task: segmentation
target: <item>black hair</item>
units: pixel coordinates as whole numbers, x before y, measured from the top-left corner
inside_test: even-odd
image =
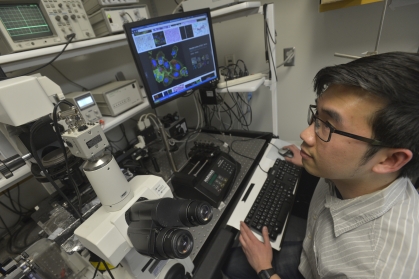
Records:
[[[369,93],[382,98],[387,105],[373,114],[370,122],[373,138],[383,142],[387,145],[396,148],[405,148],[413,151],[413,158],[400,170],[400,176],[408,177],[413,179],[419,177],[419,57],[419,53],[391,52],[364,57],[345,64],[324,68],[317,73],[314,79],[314,89],[318,97],[326,90],[328,86],[334,84],[361,88]],[[364,163],[378,151],[380,147],[370,146],[364,157]]]

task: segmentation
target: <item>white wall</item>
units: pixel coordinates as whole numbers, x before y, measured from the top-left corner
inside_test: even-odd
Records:
[[[361,56],[363,52],[374,50],[383,8],[383,2],[336,10],[323,13],[318,12],[318,1],[296,0],[270,0],[261,3],[275,3],[276,30],[278,43],[276,52],[278,65],[283,59],[283,48],[296,47],[295,66],[277,69],[278,79],[279,136],[286,140],[294,141],[299,139],[299,134],[306,126],[306,112],[309,104],[314,102],[315,95],[312,89],[312,81],[317,71],[326,66],[350,62],[350,60],[333,56],[335,52]],[[244,60],[250,72],[260,72],[268,69],[264,59],[263,22],[262,15],[253,15],[248,17],[237,19],[214,25],[216,45],[220,65],[224,64],[224,56],[233,53],[239,58]],[[417,52],[419,45],[419,3],[394,9],[388,8],[384,23],[379,52],[400,51]],[[250,129],[259,130],[272,130],[271,107],[269,91],[265,88],[254,94],[252,103],[253,109],[253,123]],[[173,0],[159,0],[155,2],[160,15],[171,13],[176,5]],[[193,106],[183,100],[181,105],[178,101],[178,106],[183,110],[190,108],[187,115],[196,115]]]
[[[281,78],[278,84],[279,104],[279,133],[285,140],[294,140],[299,138],[300,131],[306,127],[306,113],[308,104],[314,100],[314,94],[312,88],[312,80],[317,71],[325,66],[349,62],[350,60],[332,56],[336,52],[357,55],[361,55],[362,52],[374,50],[383,7],[383,3],[371,4],[321,13],[317,12],[318,6],[316,1],[289,0],[285,1],[274,1],[276,13],[276,22],[278,37],[278,58],[281,53],[283,47],[295,46],[297,50],[296,55],[296,66],[288,69],[282,68],[280,72]],[[395,10],[387,9],[386,17],[384,22],[382,36],[378,52],[399,51],[417,52],[419,45],[419,5],[412,5],[398,8]],[[290,124],[289,118],[294,119]]]

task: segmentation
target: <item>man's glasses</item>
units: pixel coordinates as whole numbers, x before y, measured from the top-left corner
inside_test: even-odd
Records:
[[[308,112],[308,124],[311,125],[314,121],[315,131],[316,135],[324,142],[329,142],[333,133],[339,134],[344,136],[368,143],[373,146],[390,147],[380,141],[373,139],[367,138],[353,134],[338,130],[329,123],[324,121],[317,117],[313,109],[317,109],[317,105],[310,105]]]

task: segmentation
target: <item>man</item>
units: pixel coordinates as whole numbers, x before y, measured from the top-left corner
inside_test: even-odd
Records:
[[[318,72],[314,80],[314,86],[317,96],[316,105],[310,105],[308,118],[309,126],[300,135],[303,141],[300,152],[295,146],[291,147],[295,157],[286,160],[302,166],[311,174],[321,177],[312,198],[308,216],[306,233],[302,247],[300,262],[285,266],[277,262],[288,258],[286,249],[273,257],[266,227],[263,232],[264,242],[258,241],[246,225],[242,222],[240,240],[246,258],[256,273],[249,272],[244,278],[258,278],[255,274],[263,273],[275,266],[275,273],[270,279],[307,278],[419,278],[419,196],[409,178],[416,179],[419,171],[419,54],[395,52],[365,57],[346,64],[325,68]],[[235,261],[235,268],[228,264],[225,270],[228,276],[235,279],[240,272],[234,272],[247,267]],[[300,247],[296,246],[293,251],[299,251]]]

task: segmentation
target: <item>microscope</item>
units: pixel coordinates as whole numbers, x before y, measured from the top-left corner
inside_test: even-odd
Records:
[[[152,175],[136,176],[128,182],[111,154],[107,153],[105,149],[109,144],[99,123],[87,123],[78,109],[72,105],[66,110],[56,111],[57,106],[52,105],[64,100],[61,88],[46,77],[19,77],[0,82],[0,129],[22,157],[28,151],[13,132],[13,127],[26,125],[46,116],[65,123],[61,138],[73,156],[85,160],[81,167],[100,201],[102,206],[79,226],[74,233],[83,246],[103,260],[113,266],[112,272],[115,278],[167,279],[176,278],[191,278],[193,264],[189,256],[193,247],[193,238],[189,231],[181,228],[208,224],[212,217],[212,208],[208,203],[194,200],[174,200],[171,190],[162,178]]]

